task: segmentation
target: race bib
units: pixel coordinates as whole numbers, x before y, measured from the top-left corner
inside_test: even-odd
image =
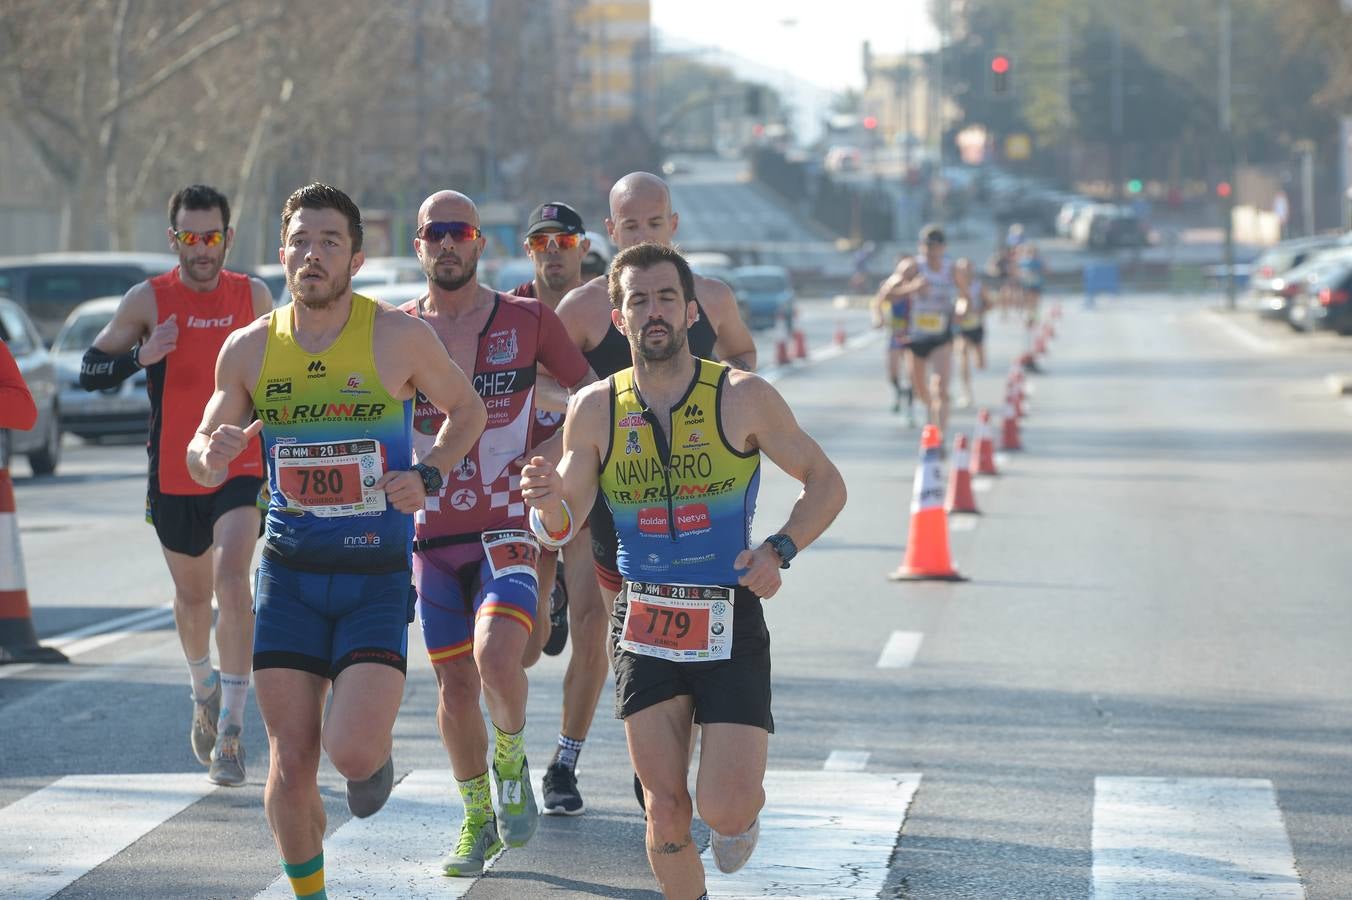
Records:
[[[516,529],[495,530],[482,532],[481,540],[494,579],[513,573],[527,574],[534,578],[538,578],[536,566],[539,554],[539,544],[536,538],[528,531]]]
[[[730,659],[734,609],[732,589],[726,587],[626,582],[627,607],[619,646],[629,652],[679,662],[695,662]]]
[[[944,331],[944,317],[938,313],[920,313],[915,316],[915,330],[927,333],[938,333]]]
[[[275,470],[279,488],[290,506],[320,517],[338,517],[386,510],[385,493],[374,486],[384,472],[379,443],[370,439],[338,442],[274,445]]]

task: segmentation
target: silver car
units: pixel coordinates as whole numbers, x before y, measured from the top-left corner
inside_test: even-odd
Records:
[[[27,432],[0,430],[0,466],[9,467],[12,455],[26,454],[34,475],[52,475],[58,466],[61,451],[62,423],[56,369],[34,323],[18,305],[9,299],[0,298],[0,336],[12,354],[35,402],[38,412],[37,423]]]
[[[111,320],[122,298],[118,295],[86,301],[75,308],[68,316],[53,344],[51,353],[58,373],[60,388],[60,405],[65,429],[83,438],[95,440],[110,435],[142,435],[147,432],[151,405],[147,390],[145,370],[139,371],[115,387],[91,392],[85,390],[79,383],[81,360],[98,335]]]

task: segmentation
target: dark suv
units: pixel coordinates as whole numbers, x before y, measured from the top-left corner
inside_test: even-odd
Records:
[[[36,325],[44,341],[50,344],[71,311],[82,302],[91,298],[123,294],[135,284],[149,277],[169,271],[178,264],[178,258],[173,254],[105,253],[53,253],[19,257],[0,257],[0,295],[11,299],[24,309]]]

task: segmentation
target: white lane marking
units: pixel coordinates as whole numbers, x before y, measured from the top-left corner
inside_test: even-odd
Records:
[[[84,626],[50,639],[39,640],[43,645],[60,650],[69,657],[75,657],[140,632],[151,630],[173,622],[172,603],[167,603],[160,606],[139,610],[125,615]],[[20,665],[0,667],[0,680],[34,669],[37,664],[20,664]]]
[[[982,493],[988,492],[994,485],[994,479],[989,476],[982,476],[973,479],[973,489],[975,492]]]
[[[877,662],[877,668],[904,668],[912,665],[923,640],[923,633],[919,632],[899,631],[893,631],[890,636]]]
[[[1281,343],[1257,336],[1237,324],[1225,315],[1214,312],[1209,312],[1209,316],[1226,332],[1233,338],[1251,349],[1261,353],[1272,354],[1281,352],[1285,349]]]
[[[1336,396],[1342,396],[1345,382],[1352,382],[1352,376],[1344,376],[1332,373],[1325,376],[1325,384],[1329,391]]]
[[[1209,897],[1302,900],[1305,896],[1271,782],[1265,779],[1226,778],[1100,777],[1096,778],[1092,834],[1094,900],[1141,900],[1145,898]]]
[[[326,839],[324,848],[327,892],[331,897],[397,897],[412,900],[463,897],[478,879],[445,877],[439,862],[453,845],[463,814],[458,790],[449,769],[414,770],[395,787],[380,814],[366,819],[351,818]],[[256,898],[290,900],[294,896],[285,877],[281,876]],[[485,864],[486,872],[497,858]]]
[[[996,452],[994,456],[997,471],[1004,469],[1009,465],[1009,456],[1003,452]]]
[[[977,527],[980,520],[972,516],[952,516],[947,519],[950,532],[967,532],[974,531]]]
[[[217,788],[202,772],[66,776],[0,810],[0,870],[6,874],[0,881],[0,897],[4,900],[42,900],[55,894]]]
[[[866,767],[871,754],[867,751],[854,751],[832,750],[824,764],[823,771],[863,771]]]
[[[850,900],[878,897],[888,873],[888,862],[921,779],[918,773],[881,774],[860,772],[768,771],[764,780],[767,802],[760,815],[760,843],[744,868],[731,876],[718,872],[708,848],[703,853],[708,893],[721,899],[784,897]]]

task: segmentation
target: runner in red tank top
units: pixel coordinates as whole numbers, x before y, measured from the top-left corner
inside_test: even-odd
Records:
[[[213,390],[216,358],[231,333],[271,310],[271,296],[262,281],[222,269],[233,237],[228,199],[208,185],[193,185],[176,192],[169,204],[169,243],[181,260],[177,269],[133,286],[83,359],[81,383],[88,391],[114,386],[140,368],[146,368],[151,403],[147,518],[155,527],[175,586],[174,613],[191,678],[194,704],[190,741],[198,760],[209,767],[209,779],[221,785],[240,785],[245,781],[244,750],[240,740],[249,681],[253,623],[249,568],[262,517],[257,504],[264,474],[261,450],[256,438],[230,467],[228,480],[217,489],[202,488],[187,473],[186,454]],[[216,636],[220,671],[211,664],[210,643],[213,592],[220,610]]]

